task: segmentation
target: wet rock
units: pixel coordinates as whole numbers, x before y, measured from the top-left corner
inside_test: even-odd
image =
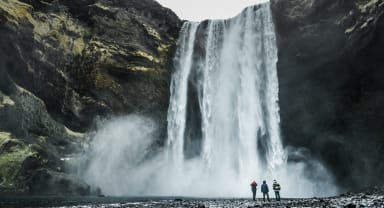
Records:
[[[54,171],[47,169],[38,169],[33,175],[28,182],[31,183],[31,188],[30,193],[40,195],[69,195],[82,196],[91,194],[91,190],[90,186],[86,184],[82,181],[73,176],[63,173]]]
[[[68,174],[68,165],[66,161],[81,150],[85,137],[83,133],[92,129],[96,120],[115,115],[137,112],[148,115],[158,121],[161,128],[158,134],[159,142],[163,138],[169,97],[169,84],[171,69],[171,62],[181,22],[175,14],[152,0],[112,1],[97,0],[63,1],[51,0],[47,1],[9,0],[0,2],[0,131],[13,136],[0,147],[0,174],[2,190],[9,189],[18,190],[28,194],[59,193],[67,194],[71,192],[82,195],[90,192],[87,186]],[[32,150],[27,155],[26,149]],[[44,181],[45,176],[50,180]]]
[[[345,204],[344,208],[356,208],[356,205],[352,203],[350,203],[346,205]]]
[[[30,148],[24,143],[18,140],[13,135],[8,132],[0,132],[0,147],[1,151],[0,160],[0,182],[2,189],[6,189],[11,190],[15,192],[24,189],[23,185],[19,179],[19,178],[24,176],[20,173],[23,171],[23,164],[31,157],[37,157],[37,153]]]
[[[356,0],[344,1],[324,0],[320,1],[312,0],[271,0],[271,5],[277,32],[279,55],[278,67],[280,108],[282,132],[286,144],[309,149],[336,177],[336,181],[342,188],[357,190],[366,186],[383,185],[381,178],[384,167],[382,160],[384,129],[376,122],[384,118],[383,98],[381,93],[384,89],[383,81],[384,75],[384,58],[381,50],[384,46],[384,5],[382,1],[372,0]],[[290,160],[296,160],[290,156]]]
[[[96,116],[140,111],[160,115],[167,109],[169,89],[170,64],[180,25],[180,21],[174,13],[162,7],[155,1],[150,0],[142,1],[80,1],[76,2],[54,1],[47,3],[36,1],[30,5],[21,1],[13,0],[3,4],[0,10],[0,15],[2,19],[2,38],[6,43],[2,44],[6,59],[2,60],[7,74],[20,86],[31,92],[46,103],[48,112],[56,119],[75,131],[87,131]]]

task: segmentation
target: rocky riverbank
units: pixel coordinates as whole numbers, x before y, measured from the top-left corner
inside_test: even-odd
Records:
[[[210,199],[176,198],[140,198],[136,199],[132,198],[68,198],[48,198],[46,199],[42,198],[24,199],[20,200],[10,199],[0,200],[0,207],[11,208],[20,206],[37,207],[88,208],[106,208],[110,207],[115,208],[137,208],[152,207],[167,208],[171,207],[178,208],[242,208],[275,207],[279,208],[298,207],[332,207],[336,208],[343,207],[347,208],[370,207],[375,207],[380,208],[384,207],[384,189],[382,188],[369,189],[371,190],[357,193],[350,193],[341,195],[337,197],[323,198],[293,199],[282,199],[282,201],[278,202],[273,199],[269,202],[264,202],[259,197],[256,202],[249,199]]]

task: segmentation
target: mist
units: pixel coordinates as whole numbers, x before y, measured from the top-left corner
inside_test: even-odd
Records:
[[[170,101],[167,118],[167,137],[163,145],[157,145],[156,132],[160,129],[151,118],[138,115],[132,115],[108,121],[95,135],[86,156],[88,163],[83,174],[84,180],[95,187],[99,187],[104,194],[115,196],[182,196],[205,197],[250,197],[250,183],[255,179],[260,186],[265,179],[272,190],[272,182],[275,178],[282,186],[281,196],[293,198],[335,195],[338,191],[331,176],[323,165],[314,159],[305,151],[291,147],[284,147],[280,129],[280,121],[278,96],[279,88],[276,69],[277,55],[276,39],[269,4],[263,4],[246,8],[239,16],[229,20],[218,20],[202,22],[185,22],[181,30],[174,61],[175,71],[172,76]]]
[[[237,173],[231,169],[217,169],[207,173],[205,161],[196,159],[189,160],[180,167],[174,159],[169,157],[169,153],[159,146],[162,150],[153,155],[153,145],[156,141],[156,132],[158,127],[152,119],[137,115],[131,115],[106,121],[93,138],[84,157],[87,161],[79,167],[81,177],[95,189],[100,188],[103,194],[110,196],[182,196],[205,197],[250,197],[250,185],[251,180],[256,180],[260,186],[262,180],[266,180],[271,189],[272,180],[277,179],[282,186],[281,197],[299,197],[328,196],[336,194],[337,190],[332,182],[332,178],[322,165],[301,152],[290,147],[285,151],[300,157],[305,157],[306,161],[289,162],[287,167],[276,170],[272,172],[268,171],[264,172],[256,171],[253,177],[239,178]],[[257,196],[261,195],[258,189]]]
[[[112,195],[125,195],[131,193],[141,193],[132,190],[132,187],[141,187],[145,188],[145,180],[151,174],[149,170],[143,170],[143,163],[148,163],[146,157],[150,151],[150,148],[156,128],[156,124],[153,120],[135,115],[118,118],[105,123],[102,128],[98,130],[97,134],[93,137],[89,147],[89,151],[83,156],[88,162],[86,169],[82,174],[85,181],[95,187],[100,187],[105,194]]]
[[[171,94],[167,118],[167,137],[161,146],[157,134],[160,130],[155,121],[148,117],[133,115],[113,119],[103,124],[91,141],[89,149],[84,156],[87,162],[82,175],[84,180],[94,187],[99,187],[104,194],[115,196],[181,196],[204,197],[246,197],[250,195],[250,183],[255,179],[260,185],[265,179],[272,189],[272,181],[276,179],[282,186],[281,196],[294,198],[301,197],[328,196],[335,195],[338,191],[331,176],[323,165],[314,159],[309,152],[302,148],[284,147],[280,130],[279,99],[279,86],[277,76],[277,55],[276,38],[269,3],[246,8],[239,16],[228,20],[217,20],[202,22],[185,22],[181,30],[174,59],[174,69],[170,89]]]

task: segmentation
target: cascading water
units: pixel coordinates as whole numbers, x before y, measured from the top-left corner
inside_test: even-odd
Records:
[[[171,100],[168,115],[168,147],[173,159],[186,163],[190,160],[199,160],[205,165],[198,168],[203,168],[203,176],[209,177],[211,182],[221,183],[230,178],[238,183],[246,183],[253,178],[261,179],[282,166],[286,161],[279,133],[278,85],[276,70],[277,55],[274,30],[268,5],[264,5],[247,8],[241,15],[228,21],[224,20],[218,20],[199,23],[188,22],[184,24],[179,42],[179,46],[175,59],[175,65],[176,71],[172,79],[171,90]],[[197,138],[196,134],[186,135],[191,131],[202,131]],[[187,152],[200,152],[186,159]],[[197,148],[202,150],[192,150],[190,148]],[[190,140],[186,146],[185,140]]]
[[[143,162],[143,156],[131,157],[127,166],[119,166],[117,161],[127,163],[124,158],[124,145],[130,146],[130,142],[116,137],[120,145],[117,153],[91,152],[90,167],[84,176],[89,183],[101,187],[105,193],[115,195],[157,195],[214,196],[249,196],[250,190],[249,183],[253,180],[260,182],[265,179],[269,182],[276,178],[283,187],[282,196],[297,197],[331,195],[335,190],[324,168],[314,161],[310,166],[318,173],[309,177],[304,163],[289,164],[287,160],[287,153],[282,144],[279,127],[278,85],[276,65],[277,59],[276,39],[269,4],[267,3],[248,8],[235,18],[228,20],[217,20],[200,22],[186,22],[182,27],[174,60],[175,69],[171,83],[171,95],[168,113],[168,139],[163,151]],[[99,183],[98,179],[109,176],[95,171],[98,167],[111,169],[127,177],[114,179],[107,183]],[[144,148],[136,142],[136,149],[125,148],[135,154],[147,154],[148,142],[143,142]],[[110,141],[100,136],[93,141],[94,149],[98,146],[107,146]],[[111,159],[116,166],[105,167]],[[112,186],[108,184],[121,184],[121,187]]]

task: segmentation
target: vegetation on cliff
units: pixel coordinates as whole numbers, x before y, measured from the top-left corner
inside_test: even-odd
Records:
[[[67,173],[65,159],[80,149],[86,131],[90,130],[96,119],[108,116],[136,112],[147,114],[164,124],[168,104],[171,63],[180,25],[180,21],[174,13],[151,0],[111,1],[97,0],[64,1],[58,0],[2,0],[0,4],[0,128],[1,135],[0,170],[0,191],[21,192],[28,194],[39,193],[51,193],[85,194],[91,191],[88,186]]]

